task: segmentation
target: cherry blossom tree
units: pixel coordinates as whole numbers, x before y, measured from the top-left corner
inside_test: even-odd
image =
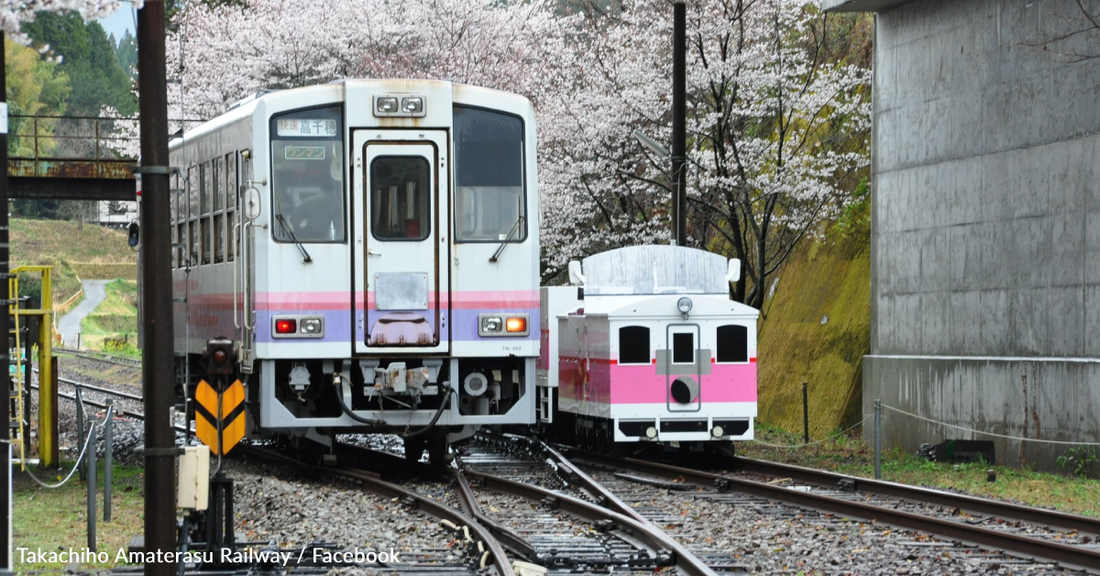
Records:
[[[787,257],[795,244],[843,205],[855,175],[868,166],[869,70],[864,66],[838,64],[825,57],[835,26],[812,5],[790,0],[711,0],[688,5],[688,208],[690,243],[742,259],[745,274],[737,287],[737,298],[758,307],[763,303],[765,281]],[[559,124],[560,134],[543,134],[544,160],[540,167],[549,204],[561,211],[545,230],[547,277],[559,273],[568,260],[618,245],[667,240],[671,193],[670,160],[654,156],[630,137],[639,128],[659,141],[669,142],[671,118],[671,3],[666,0],[623,1],[619,11],[588,10],[578,20],[594,38],[576,60],[576,82],[587,90],[557,101],[555,111],[541,110]]]
[[[19,29],[23,22],[33,20],[36,13],[44,11],[50,12],[74,11],[79,13],[87,20],[104,16],[118,9],[121,4],[119,0],[0,0],[0,27],[5,33],[13,35],[16,39],[25,39]]]
[[[670,159],[655,156],[631,137],[636,129],[667,143],[671,125],[671,0],[621,0],[617,3],[528,1],[408,0],[397,9],[385,0],[325,3],[308,0],[251,0],[247,8],[197,5],[179,14],[179,30],[169,38],[170,73],[182,81],[170,85],[171,117],[207,118],[223,111],[233,102],[252,93],[349,77],[438,78],[518,92],[533,100],[538,118],[544,280],[559,278],[568,260],[618,246],[669,240]],[[692,243],[742,259],[747,279],[738,286],[738,297],[759,307],[764,283],[797,242],[843,205],[854,175],[866,170],[869,118],[867,66],[841,63],[827,51],[837,34],[831,19],[803,0],[708,0],[690,3],[688,29],[689,225]]]

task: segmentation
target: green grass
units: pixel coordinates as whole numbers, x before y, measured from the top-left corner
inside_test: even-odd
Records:
[[[54,305],[59,304],[80,291],[77,267],[93,268],[87,264],[129,264],[136,267],[136,253],[127,244],[125,232],[92,224],[81,225],[75,222],[60,220],[11,219],[10,224],[11,266],[28,265],[53,265],[52,280]],[[21,295],[40,295],[36,282],[26,281],[21,276]]]
[[[1067,468],[1067,474],[1051,474],[982,463],[960,464],[935,462],[895,449],[882,455],[882,480],[922,486],[956,489],[977,496],[1010,500],[1077,514],[1100,516],[1100,479],[1073,474]],[[872,447],[866,446],[858,436],[840,435],[810,446],[797,448],[773,448],[762,443],[786,446],[800,445],[804,436],[759,423],[755,431],[758,442],[737,443],[736,448],[738,455],[828,470],[843,474],[869,478],[874,478],[874,455]],[[996,473],[996,482],[987,481],[987,471],[993,469]],[[811,442],[827,437],[811,435]]]
[[[14,568],[20,573],[36,570],[60,571],[66,565],[37,562],[20,562],[20,547],[32,552],[51,552],[72,549],[80,551],[87,547],[87,484],[75,476],[61,488],[47,489],[39,486],[17,467],[13,467],[14,484],[13,501],[13,526]],[[125,549],[132,537],[143,533],[143,472],[141,468],[116,464],[113,469],[112,523],[103,523],[103,461],[99,462],[97,512],[97,551],[106,552],[110,558],[109,565],[87,564],[84,568],[104,569],[112,566],[120,548]],[[57,483],[61,474],[56,471],[34,469],[35,476],[48,483]],[[62,471],[66,474],[72,467],[72,462],[63,462]]]
[[[106,285],[106,299],[88,316],[81,322],[81,341],[83,346],[125,356],[140,357],[140,352],[137,347],[137,282],[130,280],[114,280]]]

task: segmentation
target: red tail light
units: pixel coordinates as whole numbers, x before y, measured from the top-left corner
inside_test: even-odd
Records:
[[[277,320],[275,324],[275,330],[277,334],[293,334],[297,332],[297,321],[293,319],[285,319],[283,320]]]

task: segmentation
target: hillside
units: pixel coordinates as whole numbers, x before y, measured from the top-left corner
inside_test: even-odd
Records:
[[[829,238],[804,241],[784,266],[763,308],[759,336],[759,423],[801,433],[803,429],[802,383],[807,381],[811,441],[857,424],[862,420],[861,409],[862,358],[870,349],[870,250],[869,235],[862,225],[853,234],[832,231]]]
[[[80,279],[111,279],[118,278],[136,280],[136,252],[128,246],[125,232],[92,224],[80,225],[73,221],[12,219],[10,223],[10,260],[12,268],[22,265],[46,265],[54,267],[52,272],[53,298],[55,305],[61,304],[80,291]],[[38,295],[37,283],[24,275],[20,276],[21,295]]]

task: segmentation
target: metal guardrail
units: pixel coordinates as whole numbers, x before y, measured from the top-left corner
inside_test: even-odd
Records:
[[[9,177],[40,177],[118,179],[132,180],[136,159],[126,155],[127,148],[137,151],[140,139],[137,132],[138,120],[118,117],[88,117],[11,115],[9,119]]]

